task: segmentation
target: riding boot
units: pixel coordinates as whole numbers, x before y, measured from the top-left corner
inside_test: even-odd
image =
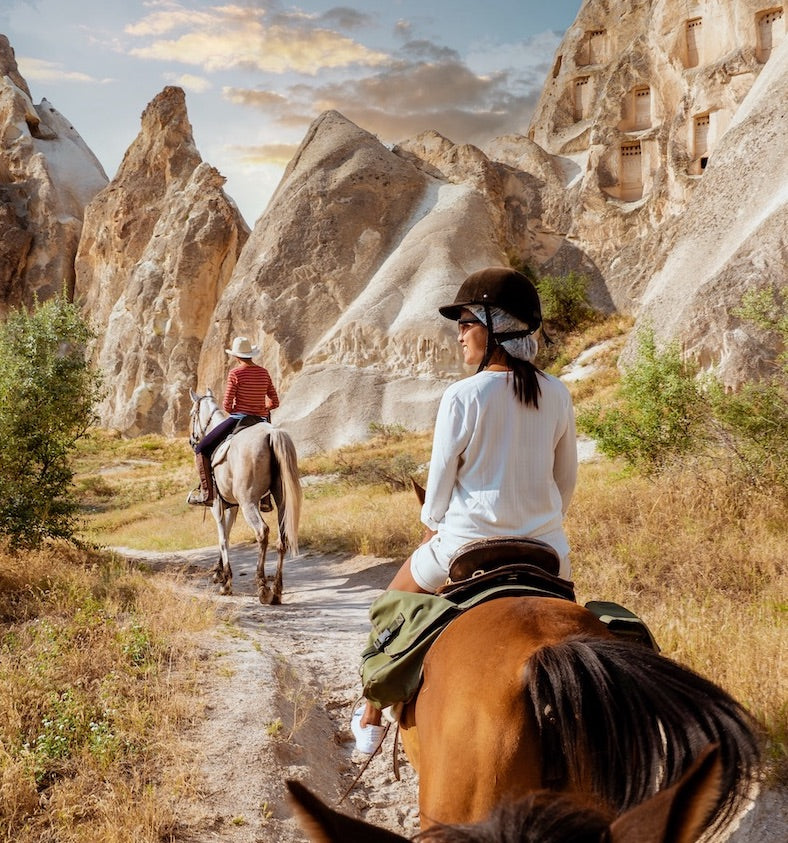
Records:
[[[273,511],[273,505],[271,499],[271,495],[270,491],[263,495],[260,502],[260,510],[265,513]]]
[[[187,498],[187,503],[194,505],[212,506],[214,493],[211,470],[210,458],[198,452],[195,456],[196,465],[200,481],[200,487],[192,491]]]

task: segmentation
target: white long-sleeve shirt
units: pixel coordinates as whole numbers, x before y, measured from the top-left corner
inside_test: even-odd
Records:
[[[510,372],[483,371],[451,385],[443,395],[437,414],[422,522],[440,535],[441,552],[449,556],[465,543],[478,538],[507,535],[534,537],[550,543],[564,560],[570,549],[562,525],[577,479],[577,457],[574,415],[570,394],[562,382],[550,375],[537,375],[541,391],[538,410],[519,402],[514,394]]]

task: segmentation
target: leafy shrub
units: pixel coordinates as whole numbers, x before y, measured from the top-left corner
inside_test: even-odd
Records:
[[[788,355],[784,350],[788,342],[788,318],[785,313],[786,291],[766,291],[751,292],[743,297],[741,306],[734,313],[778,335],[783,349],[771,378],[745,384],[738,392],[730,392],[712,375],[699,380],[697,365],[683,360],[677,342],[658,352],[652,330],[647,328],[639,334],[636,361],[623,375],[614,406],[604,411],[597,403],[578,415],[578,427],[597,440],[599,449],[607,455],[623,457],[630,465],[650,474],[657,473],[684,455],[694,452],[706,459],[731,482],[740,482],[752,489],[785,495],[788,490],[788,384]]]
[[[73,539],[78,504],[71,490],[72,475],[71,458],[75,445],[94,421],[94,407],[100,395],[100,377],[86,360],[85,347],[92,334],[73,304],[61,297],[34,307],[32,312],[22,309],[12,311],[0,329],[0,452],[0,534],[6,534],[13,546],[36,546],[48,538]]]
[[[788,286],[780,289],[749,290],[743,297],[740,307],[734,310],[733,314],[775,335],[781,348],[772,377],[746,384],[737,393],[729,393],[717,382],[709,383],[708,398],[712,409],[716,437],[724,447],[738,475],[751,486],[770,489],[788,490],[788,450],[785,446],[788,434]]]
[[[543,319],[560,331],[572,331],[588,321],[595,314],[587,298],[589,280],[587,276],[572,271],[562,276],[547,275],[539,279],[536,284],[540,299]]]
[[[788,389],[776,379],[772,381],[747,384],[737,393],[727,393],[718,382],[712,381],[708,388],[715,438],[728,456],[732,472],[750,486],[767,489],[788,489],[788,450],[785,445],[788,440]]]
[[[578,414],[578,427],[596,440],[600,451],[609,456],[622,457],[631,465],[649,474],[658,473],[679,455],[687,453],[698,447],[703,438],[703,427],[708,415],[708,408],[696,377],[697,366],[682,359],[678,343],[672,343],[663,351],[658,351],[652,328],[639,332],[636,362],[623,373],[616,405],[605,411],[597,404]]]

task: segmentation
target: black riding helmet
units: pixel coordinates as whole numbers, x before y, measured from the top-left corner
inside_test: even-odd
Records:
[[[499,267],[490,267],[478,271],[468,276],[461,286],[452,304],[439,307],[440,314],[451,320],[459,320],[462,309],[472,305],[484,306],[488,330],[487,350],[478,370],[479,372],[487,365],[495,347],[508,340],[527,336],[535,332],[542,324],[541,306],[536,287],[526,275],[511,268]],[[498,307],[526,325],[526,329],[506,332],[493,332],[490,307]],[[551,340],[543,331],[545,342],[550,344]]]

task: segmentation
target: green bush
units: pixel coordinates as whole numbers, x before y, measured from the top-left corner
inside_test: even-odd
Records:
[[[587,276],[572,271],[562,276],[545,276],[539,279],[536,284],[540,299],[543,319],[559,331],[573,331],[593,317],[594,311],[587,298],[589,280]]]
[[[638,333],[636,362],[623,373],[616,404],[605,411],[597,404],[578,414],[578,428],[596,440],[600,451],[608,456],[623,457],[627,463],[647,474],[658,473],[679,456],[697,448],[704,439],[704,426],[708,418],[708,406],[696,377],[697,369],[694,364],[683,360],[677,343],[672,343],[663,351],[658,351],[652,328],[647,328]]]
[[[710,382],[707,395],[711,408],[715,438],[728,458],[730,472],[749,486],[764,489],[788,489],[788,388],[776,378],[770,381],[745,384],[738,393],[729,393],[716,381]]]
[[[86,360],[85,347],[92,334],[76,308],[63,296],[41,304],[37,303],[31,312],[24,308],[12,311],[0,329],[0,515],[0,534],[6,535],[13,546],[38,546],[47,538],[73,539],[78,505],[73,493],[71,458],[76,443],[94,421],[94,407],[100,395],[100,377]]]
[[[730,456],[730,461],[737,475],[751,486],[770,489],[788,490],[788,450],[785,446],[788,438],[788,286],[780,289],[749,290],[743,297],[740,307],[734,310],[733,314],[776,336],[780,349],[772,376],[756,382],[747,383],[736,393],[727,392],[717,381],[709,384],[708,395],[714,419],[715,435]]]
[[[782,349],[771,377],[745,384],[738,392],[730,392],[712,375],[699,380],[697,365],[683,360],[677,343],[673,343],[661,352],[657,350],[652,329],[645,329],[639,333],[636,360],[623,374],[614,405],[605,409],[596,404],[578,414],[578,428],[595,439],[601,452],[614,457],[622,457],[629,465],[649,474],[657,473],[684,456],[693,452],[707,459],[732,482],[742,482],[749,488],[782,495],[788,490],[788,385],[788,318],[785,311],[786,292],[769,290],[747,293],[734,314],[776,334]]]

